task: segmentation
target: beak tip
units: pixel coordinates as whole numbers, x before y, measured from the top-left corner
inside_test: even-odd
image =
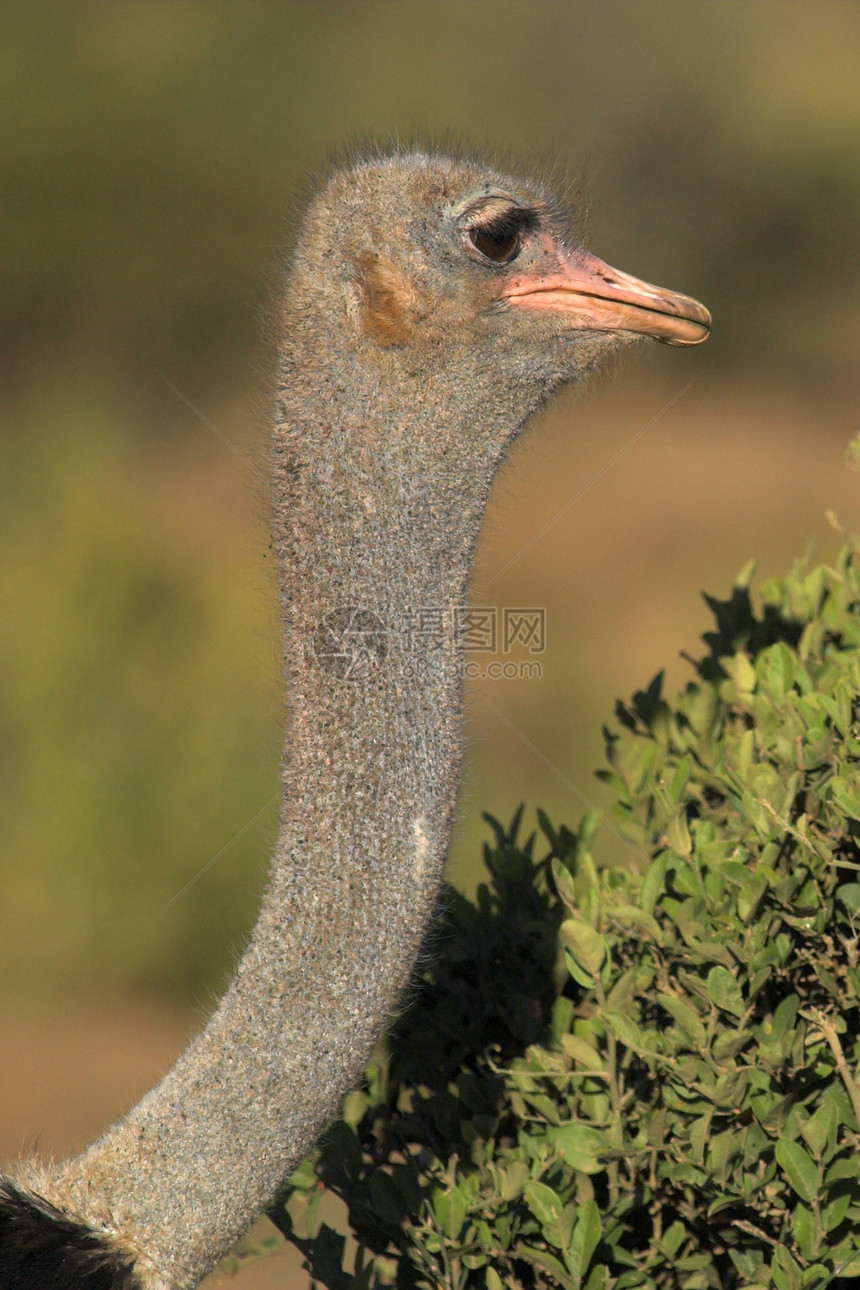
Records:
[[[707,322],[696,320],[688,320],[691,328],[697,328],[699,333],[683,337],[678,335],[670,337],[655,337],[664,343],[674,347],[690,347],[698,345],[707,340],[711,332],[710,316]]]

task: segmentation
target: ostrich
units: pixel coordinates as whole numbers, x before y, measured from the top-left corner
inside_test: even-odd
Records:
[[[360,158],[334,172],[309,205],[283,285],[273,458],[275,547],[279,563],[289,711],[280,831],[257,924],[227,992],[207,1025],[157,1087],[81,1156],[56,1165],[24,1163],[16,1178],[0,1178],[0,1290],[191,1290],[210,1271],[268,1202],[335,1113],[407,984],[437,897],[454,815],[461,763],[461,664],[454,627],[428,642],[415,633],[416,615],[429,607],[452,619],[466,600],[473,554],[493,477],[524,422],[561,384],[581,380],[617,347],[643,336],[685,346],[705,340],[711,320],[701,304],[616,271],[571,242],[562,208],[542,185],[513,178],[473,159],[399,150]]]

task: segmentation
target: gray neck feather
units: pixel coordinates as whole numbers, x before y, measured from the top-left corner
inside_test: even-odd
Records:
[[[407,983],[437,894],[454,815],[461,757],[461,667],[455,629],[456,611],[465,604],[471,561],[493,473],[524,408],[504,427],[447,411],[450,422],[440,423],[439,392],[428,385],[398,405],[410,409],[408,422],[392,425],[392,406],[372,386],[342,390],[321,407],[318,393],[299,380],[287,381],[275,436],[276,546],[280,564],[289,711],[281,830],[259,919],[230,988],[206,1028],[156,1088],[89,1150],[55,1175],[55,1194],[93,1225],[111,1230],[138,1251],[137,1274],[146,1290],[192,1288],[227,1251],[313,1144],[362,1066]]]

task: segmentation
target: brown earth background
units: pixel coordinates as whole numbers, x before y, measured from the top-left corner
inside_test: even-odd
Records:
[[[359,137],[461,136],[505,150],[528,167],[551,159],[582,184],[588,245],[619,267],[702,298],[714,312],[714,337],[694,353],[644,347],[609,384],[560,398],[523,440],[497,484],[478,559],[473,604],[546,609],[547,637],[540,678],[476,681],[469,686],[467,767],[450,877],[469,890],[479,881],[485,809],[507,820],[520,800],[574,826],[588,802],[608,804],[595,775],[614,704],[663,670],[669,695],[685,684],[710,615],[700,593],[726,597],[735,574],[754,556],[760,579],[784,573],[814,538],[819,558],[831,559],[840,542],[832,520],[857,528],[860,481],[843,466],[843,450],[860,427],[856,372],[860,338],[860,10],[848,1],[529,0],[330,3],[5,3],[0,4],[0,703],[0,1165],[33,1146],[58,1155],[81,1148],[153,1082],[213,1006],[253,920],[275,826],[281,711],[276,607],[266,545],[264,321],[275,254],[287,238],[306,175],[324,167],[333,148]],[[237,1290],[303,1284],[298,1259],[282,1252],[238,1271]],[[606,863],[624,860],[623,847],[605,827],[597,847]]]

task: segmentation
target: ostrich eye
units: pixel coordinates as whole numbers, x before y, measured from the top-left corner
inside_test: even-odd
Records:
[[[484,224],[469,231],[469,238],[475,249],[492,262],[502,264],[511,262],[516,258],[522,248],[522,232],[519,225],[508,220],[500,220]]]

